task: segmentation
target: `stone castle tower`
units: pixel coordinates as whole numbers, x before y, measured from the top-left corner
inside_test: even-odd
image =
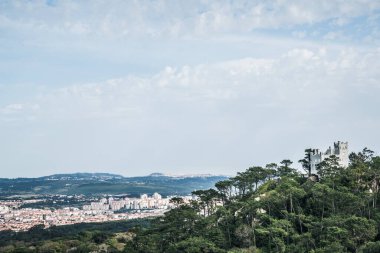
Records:
[[[339,165],[345,168],[348,167],[349,163],[349,159],[348,142],[343,142],[337,141],[339,142],[334,142],[334,143],[333,147],[330,146],[325,152],[321,152],[317,149],[312,149],[311,155],[310,156],[311,170],[311,174],[317,174],[317,170],[316,169],[317,165],[321,162],[326,158],[332,156],[330,155],[334,155],[338,157]]]

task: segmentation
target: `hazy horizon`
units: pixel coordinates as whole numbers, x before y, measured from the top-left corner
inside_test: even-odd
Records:
[[[158,171],[147,174],[135,175],[132,176],[128,175],[124,175],[120,173],[114,173],[111,171],[107,172],[97,171],[99,172],[82,171],[78,171],[76,172],[58,173],[46,175],[42,175],[30,177],[8,177],[10,178],[4,177],[0,177],[0,179],[13,179],[28,178],[33,179],[31,178],[51,177],[49,176],[63,175],[84,174],[109,174],[117,176],[122,176],[126,178],[133,177],[145,177],[150,176],[153,174],[162,174],[163,176],[174,177],[201,177],[205,176],[218,177],[232,177],[236,175],[220,174],[199,173],[193,174],[189,173],[185,174],[180,174],[164,173],[158,172]]]
[[[154,172],[173,174],[215,174],[232,175],[249,167],[290,159],[296,168],[305,148],[327,149],[335,141],[348,141],[350,151],[359,151],[366,146],[380,154],[380,98],[380,1],[243,1],[103,1],[65,1],[53,0],[41,1],[0,1],[0,177],[35,177],[61,173],[84,172],[107,172],[126,176],[147,175]]]
[[[277,161],[270,161],[261,164],[257,163],[249,165],[244,168],[238,168],[230,173],[219,173],[220,169],[201,170],[193,169],[183,169],[182,172],[173,170],[170,170],[174,172],[163,172],[166,170],[150,170],[149,168],[145,170],[140,175],[138,170],[131,170],[132,174],[128,171],[114,169],[110,168],[100,169],[91,170],[91,168],[84,170],[77,170],[70,168],[59,169],[49,174],[39,174],[35,173],[31,175],[24,176],[20,176],[0,177],[1,178],[7,178],[11,179],[22,178],[35,178],[60,174],[65,174],[88,173],[92,174],[101,173],[105,173],[119,175],[126,177],[131,177],[148,176],[155,173],[161,173],[167,176],[179,176],[202,175],[223,176],[232,177],[236,175],[236,172],[241,172],[251,166],[261,166],[265,167],[265,165],[274,162],[280,165],[281,160]],[[290,159],[293,163],[291,167],[295,168],[302,173],[304,173],[304,170],[298,162],[299,159],[303,158],[304,153],[302,153],[303,149],[300,154],[298,158]],[[355,150],[350,149],[349,152],[360,152],[364,147]],[[379,153],[376,149],[375,155],[379,155]],[[323,148],[319,151],[323,152],[325,151]],[[283,159],[289,159],[288,157],[284,157]]]

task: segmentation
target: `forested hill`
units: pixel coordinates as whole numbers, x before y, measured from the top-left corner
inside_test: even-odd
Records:
[[[278,165],[273,163],[264,167],[254,166],[232,178],[218,182],[215,189],[195,191],[200,200],[189,205],[181,204],[181,199],[175,199],[179,207],[166,213],[165,217],[159,218],[147,229],[136,230],[134,239],[126,244],[125,252],[135,253],[178,252],[279,252],[299,253],[308,252],[364,252],[380,252],[380,236],[379,232],[380,218],[380,204],[378,200],[380,185],[380,157],[374,156],[372,151],[365,149],[361,152],[351,154],[349,168],[339,168],[337,156],[331,156],[318,166],[319,178],[303,176],[293,168],[290,160],[285,160]]]

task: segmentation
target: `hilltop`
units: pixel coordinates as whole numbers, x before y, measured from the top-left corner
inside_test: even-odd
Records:
[[[282,160],[280,164],[270,163],[264,167],[253,166],[231,178],[216,183],[216,189],[201,190],[193,192],[199,201],[183,205],[178,199],[179,207],[166,213],[164,217],[159,218],[146,230],[137,230],[124,249],[124,252],[138,253],[175,252],[244,253],[302,253],[306,252],[321,253],[355,252],[366,253],[380,252],[380,205],[379,201],[380,183],[380,156],[374,156],[374,152],[366,148],[362,152],[350,154],[347,167],[340,165],[338,156],[330,155],[317,165],[316,174],[309,177],[293,168],[291,160]]]

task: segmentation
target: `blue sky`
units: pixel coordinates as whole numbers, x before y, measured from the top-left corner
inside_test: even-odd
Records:
[[[157,171],[175,174],[203,173],[232,174],[253,165],[263,165],[289,158],[296,162],[306,147],[326,148],[337,140],[348,141],[353,152],[366,146],[380,152],[380,99],[380,1],[283,1],[123,1],[119,0],[105,1],[20,1],[0,0],[0,177],[38,176],[56,173],[87,171],[115,172],[125,175],[142,175]]]

